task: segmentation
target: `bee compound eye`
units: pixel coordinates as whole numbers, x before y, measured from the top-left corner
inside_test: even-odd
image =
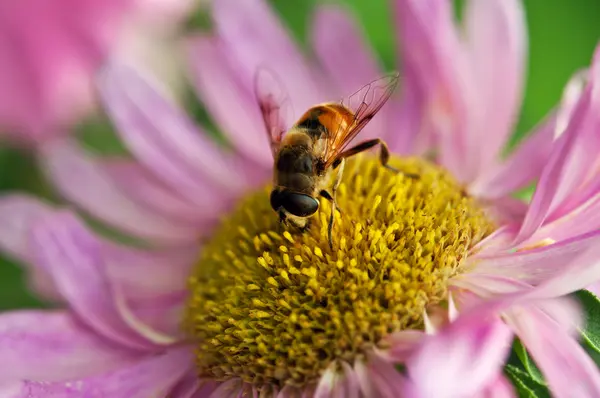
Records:
[[[270,198],[270,202],[271,206],[275,211],[279,210],[282,206],[282,197],[281,199],[282,194],[280,190],[275,189],[271,191]]]
[[[316,199],[309,195],[289,192],[285,192],[282,196],[282,204],[286,211],[296,216],[301,217],[305,217],[309,216],[313,214],[317,211],[319,207],[319,203]]]

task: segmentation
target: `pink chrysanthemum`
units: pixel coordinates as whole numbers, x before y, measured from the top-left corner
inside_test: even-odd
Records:
[[[1,396],[222,397],[238,396],[317,397],[410,397],[512,396],[512,391],[500,371],[515,333],[538,363],[556,396],[590,396],[600,395],[600,374],[576,342],[577,309],[563,296],[597,279],[596,184],[597,161],[594,156],[600,62],[598,54],[586,81],[575,80],[557,111],[505,161],[497,160],[518,108],[525,40],[520,4],[515,1],[470,2],[467,8],[471,42],[459,39],[448,2],[432,0],[395,2],[403,27],[405,86],[402,99],[386,106],[364,134],[384,138],[396,154],[436,153],[436,164],[414,157],[393,159],[397,166],[421,174],[417,181],[385,172],[367,155],[350,162],[338,195],[343,215],[336,219],[335,250],[327,246],[325,202],[308,231],[278,230],[278,219],[269,207],[267,187],[272,161],[259,110],[250,90],[257,65],[266,64],[281,77],[297,111],[355,89],[380,74],[351,19],[338,9],[320,8],[315,20],[315,47],[320,67],[304,59],[263,1],[215,1],[216,35],[190,39],[191,64],[198,94],[232,146],[215,144],[161,93],[158,84],[123,66],[109,65],[99,82],[104,104],[134,159],[124,157],[106,158],[90,155],[70,139],[48,141],[41,148],[43,167],[59,192],[80,210],[137,239],[129,246],[98,236],[72,212],[17,193],[0,199],[0,245],[30,268],[33,288],[61,305],[61,310],[12,312],[0,316],[0,357],[11,365],[0,374]],[[540,178],[530,205],[509,198],[510,193]]]
[[[0,133],[20,141],[30,142],[57,134],[89,112],[93,103],[93,75],[110,53],[123,50],[124,42],[128,42],[127,52],[139,51],[131,47],[140,41],[134,37],[146,36],[173,24],[184,17],[192,4],[190,0],[149,1],[117,0],[57,0],[49,2],[36,0],[2,1],[0,12]],[[134,24],[138,33],[133,34]]]

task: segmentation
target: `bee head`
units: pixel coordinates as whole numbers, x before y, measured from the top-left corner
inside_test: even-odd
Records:
[[[271,193],[270,198],[270,202],[273,209],[278,212],[283,208],[284,210],[292,215],[299,217],[307,217],[312,215],[319,209],[319,203],[316,199],[309,195],[293,192],[285,189],[281,190],[276,188]]]

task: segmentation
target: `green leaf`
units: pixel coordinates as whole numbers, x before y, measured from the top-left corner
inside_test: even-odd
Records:
[[[582,337],[582,345],[596,364],[600,366],[600,299],[590,291],[584,290],[580,290],[575,295],[580,302],[586,315],[586,325],[584,329],[581,333]]]
[[[529,356],[525,348],[519,340],[515,338],[515,342],[513,346],[513,349],[523,365],[524,369],[532,379],[539,383],[544,385],[546,384],[544,380],[543,376],[538,368],[534,362]]]
[[[537,381],[526,372],[513,365],[508,365],[504,368],[506,374],[512,382],[519,397],[524,398],[550,398],[551,396],[547,386]]]

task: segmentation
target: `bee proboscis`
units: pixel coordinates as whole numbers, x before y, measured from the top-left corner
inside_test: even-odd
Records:
[[[387,75],[373,81],[340,102],[323,103],[312,107],[303,114],[291,128],[286,128],[285,113],[290,105],[281,85],[275,76],[263,68],[256,74],[255,85],[255,94],[261,110],[270,142],[274,160],[273,187],[270,197],[271,206],[279,216],[281,222],[288,221],[302,229],[307,227],[309,218],[319,210],[319,197],[332,201],[332,208],[328,226],[329,247],[333,248],[332,235],[335,209],[339,210],[336,201],[336,192],[341,182],[345,163],[345,159],[379,145],[379,157],[381,165],[395,172],[400,172],[388,164],[390,154],[386,143],[379,138],[370,139],[348,147],[351,142],[377,113],[391,96],[399,80],[398,73]]]

